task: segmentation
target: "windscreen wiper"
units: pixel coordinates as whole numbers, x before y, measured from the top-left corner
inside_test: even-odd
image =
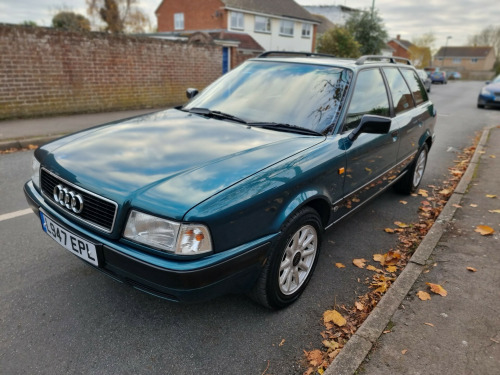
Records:
[[[301,127],[294,125],[284,123],[268,122],[248,122],[247,125],[252,126],[259,127],[281,131],[297,133],[301,134],[312,135],[323,136],[323,134],[319,132],[309,129]]]
[[[248,123],[244,120],[236,116],[219,111],[215,110],[213,111],[207,108],[191,108],[188,112],[202,115],[213,118],[226,119],[245,124],[247,124]]]

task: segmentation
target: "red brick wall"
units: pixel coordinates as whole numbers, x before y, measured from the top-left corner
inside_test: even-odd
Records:
[[[0,119],[57,114],[159,107],[175,105],[185,102],[185,89],[189,87],[203,88],[222,74],[222,47],[211,44],[192,44],[154,39],[145,37],[115,36],[103,33],[74,33],[45,28],[5,25],[0,25]]]
[[[184,30],[198,30],[221,29],[227,29],[227,12],[223,10],[224,4],[219,0],[165,0],[160,5],[156,14],[157,18],[158,30],[160,32],[174,31],[174,13],[184,13]]]

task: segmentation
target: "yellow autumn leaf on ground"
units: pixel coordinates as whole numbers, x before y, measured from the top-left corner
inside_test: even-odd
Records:
[[[496,156],[494,155],[489,155],[490,158],[496,158]]]
[[[330,349],[335,350],[339,348],[341,346],[336,341],[332,340],[331,341],[327,340],[323,340],[322,343],[324,346]]]
[[[283,346],[286,340],[284,339],[282,339],[279,345],[279,347]]]
[[[490,234],[494,233],[494,229],[488,226],[484,225],[480,225],[476,227],[475,232],[477,232],[484,236],[488,235],[492,235]]]
[[[500,213],[500,209],[496,209],[494,210],[487,210],[491,213]]]
[[[394,233],[395,231],[395,230],[390,228],[386,228],[383,230],[387,233]]]
[[[399,221],[395,221],[397,222],[394,222],[394,224],[401,228],[407,228],[410,226],[407,224],[403,223]]]
[[[331,322],[340,327],[344,326],[347,322],[345,318],[338,312],[335,310],[328,310],[323,313],[324,322],[325,324]]]
[[[362,258],[358,259],[354,259],[353,262],[354,265],[360,268],[364,268],[365,267],[366,259]]]
[[[36,145],[30,144],[26,147],[30,150],[34,150],[38,148],[38,146]]]
[[[400,200],[399,202],[404,205],[405,205],[409,202],[402,200]]]
[[[428,197],[428,193],[427,191],[423,189],[419,189],[418,194],[419,195],[423,196],[424,197]]]
[[[385,255],[379,254],[374,254],[373,256],[373,260],[377,262],[380,262],[383,267],[385,260]]]
[[[376,272],[382,273],[384,272],[380,269],[377,269],[377,268],[371,265],[369,265],[365,268],[368,270]]]
[[[454,192],[450,189],[447,189],[447,188],[442,190],[438,193],[446,196],[453,194],[451,193]]]
[[[430,323],[424,323],[424,324],[429,326],[434,327],[434,324]]]
[[[393,265],[389,266],[386,267],[387,272],[393,273],[397,271],[397,267]]]
[[[423,291],[419,291],[417,294],[417,296],[418,296],[420,300],[424,301],[432,299],[431,298],[431,297],[429,293]]]
[[[496,198],[497,196],[498,195],[486,194],[486,197],[489,198]]]
[[[404,355],[407,353],[408,349],[405,349],[400,352]]]
[[[477,272],[477,270],[473,267],[467,267],[467,271],[473,272]]]
[[[478,205],[476,204],[470,204],[470,206],[476,208],[474,207],[478,207]]]
[[[357,310],[362,311],[366,308],[365,307],[361,302],[357,301],[356,300],[355,305]]]
[[[396,265],[399,261],[401,258],[401,253],[398,251],[390,251],[387,253],[383,255],[385,256],[384,265],[390,266],[388,265]]]
[[[335,266],[338,268],[345,268],[346,266],[344,264],[340,263],[335,263]]]
[[[447,292],[441,285],[437,284],[430,283],[426,283],[430,288],[433,293],[438,294],[444,297],[445,296],[447,296]]]

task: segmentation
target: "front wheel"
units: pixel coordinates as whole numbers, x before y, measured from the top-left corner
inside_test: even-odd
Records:
[[[267,307],[274,309],[284,308],[294,302],[303,292],[312,275],[318,259],[322,237],[322,224],[317,212],[309,207],[305,207],[294,214],[284,225],[282,229],[282,235],[276,244],[265,266],[250,295],[255,301]]]
[[[428,153],[428,147],[426,143],[417,154],[416,158],[410,167],[407,173],[397,182],[395,186],[396,190],[400,192],[405,194],[409,194],[415,192],[420,184],[422,180],[426,165],[427,161]]]

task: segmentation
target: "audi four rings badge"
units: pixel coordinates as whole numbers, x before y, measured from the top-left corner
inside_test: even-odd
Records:
[[[61,184],[55,186],[53,192],[53,197],[56,202],[77,214],[81,213],[83,209],[84,205],[83,199],[81,195],[70,190],[66,187]]]

